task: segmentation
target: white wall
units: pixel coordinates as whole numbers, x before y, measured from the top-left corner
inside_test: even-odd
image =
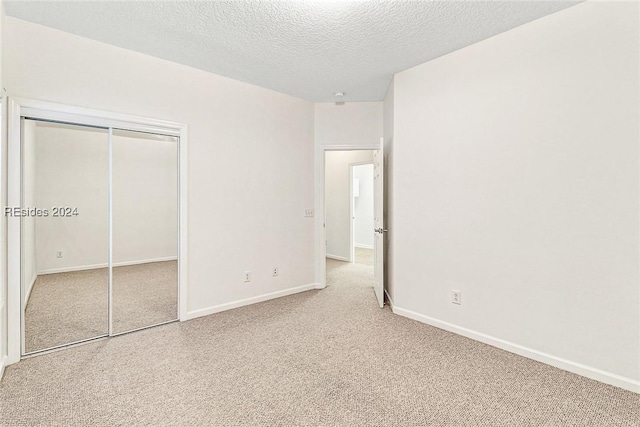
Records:
[[[178,145],[177,138],[117,130],[113,133],[113,255],[115,264],[127,264],[160,260],[177,259],[178,243]]]
[[[107,266],[108,256],[108,132],[104,129],[53,124],[45,122],[25,121],[25,125],[33,129],[33,142],[27,147],[28,138],[23,138],[23,191],[27,194],[27,188],[34,189],[32,201],[26,199],[23,205],[48,210],[50,215],[46,217],[23,218],[23,245],[28,246],[32,238],[38,241],[35,250],[23,252],[23,268],[36,262],[38,274],[54,273]],[[114,265],[173,259],[177,258],[177,143],[175,138],[114,130],[113,141],[113,249]],[[77,209],[78,215],[69,217],[54,217],[52,209],[55,205]],[[33,167],[28,167],[26,159],[33,159]],[[36,223],[36,229],[29,233],[31,223]],[[57,257],[58,250],[64,254],[62,258]],[[24,173],[35,169],[33,174]]]
[[[374,239],[374,225],[373,172],[373,164],[353,166],[354,183],[357,181],[359,185],[359,196],[354,198],[354,245],[357,247],[373,249]]]
[[[372,162],[373,152],[369,150],[355,150],[353,151],[326,151],[325,178],[326,246],[327,256],[338,259],[347,261],[351,260],[350,230],[351,220],[350,178],[351,173],[350,166],[355,163]]]
[[[394,89],[394,300],[399,312],[597,378],[640,391],[639,198],[639,77],[638,4],[625,2],[585,2],[396,75]],[[451,289],[462,290],[462,305],[451,304]]]
[[[324,168],[325,150],[352,148],[376,149],[380,144],[383,125],[383,102],[355,102],[338,105],[334,103],[319,103],[314,105],[314,129],[315,151],[314,177],[315,183],[314,205],[316,214],[314,223],[316,236],[314,256],[315,260],[315,279],[319,284],[324,282],[326,273],[322,259],[325,244],[323,222],[325,208],[324,204],[325,184],[323,177]]]
[[[108,264],[108,130],[28,121],[24,121],[31,124],[35,130],[35,143],[28,147],[23,143],[23,153],[35,157],[36,172],[31,180],[23,173],[23,186],[33,187],[35,191],[35,202],[30,205],[49,210],[49,217],[36,217],[35,238],[36,242],[35,259],[38,274],[43,274],[103,266]],[[77,209],[78,215],[70,217],[54,217],[52,209],[56,206],[66,206]],[[63,258],[57,258],[57,251],[63,252]],[[30,261],[25,253],[22,263]],[[33,148],[33,153],[29,153],[29,148]]]
[[[5,24],[5,84],[10,95],[19,96],[186,123],[189,127],[188,162],[189,219],[188,309],[193,317],[224,308],[224,304],[282,291],[313,283],[313,218],[304,218],[304,209],[313,206],[313,104],[296,98],[184,66],[7,17]],[[245,269],[253,272],[253,282],[243,283]],[[271,277],[271,268],[279,266],[279,277]]]
[[[353,102],[340,105],[333,103],[318,103],[314,104],[315,116],[315,144],[324,147],[337,146],[363,146],[378,145],[382,132],[383,102]]]

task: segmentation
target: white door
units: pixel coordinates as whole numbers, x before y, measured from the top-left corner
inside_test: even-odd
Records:
[[[374,174],[374,269],[375,278],[374,289],[378,303],[381,308],[384,306],[384,235],[385,231],[383,217],[383,200],[384,164],[383,141],[381,137],[380,149],[375,151],[373,156]]]

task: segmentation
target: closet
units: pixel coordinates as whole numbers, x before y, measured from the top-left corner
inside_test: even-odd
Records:
[[[99,120],[86,120],[93,123],[79,123],[25,115],[20,117],[20,212],[15,212],[20,218],[20,280],[22,357],[100,338],[121,334],[178,320],[179,303],[179,133],[132,126],[101,124]]]

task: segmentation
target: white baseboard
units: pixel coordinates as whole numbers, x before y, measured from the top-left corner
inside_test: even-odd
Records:
[[[565,370],[591,379],[625,389],[636,393],[640,393],[640,381],[635,380],[569,360],[558,357],[516,344],[485,334],[462,327],[395,306],[393,310],[394,313],[432,326],[470,338],[515,354]]]
[[[354,244],[354,247],[358,248],[367,249],[374,249],[374,247],[373,245],[361,244],[356,244],[358,243]]]
[[[98,264],[78,266],[66,267],[43,270],[38,272],[38,275],[52,274],[68,272],[87,270],[103,268],[109,267],[107,263],[101,263],[103,264]],[[119,263],[113,263],[113,267],[129,266],[157,262],[174,261],[178,260],[176,256],[166,257],[152,259],[148,259],[129,261],[117,262]]]
[[[394,309],[394,305],[393,300],[390,296],[386,289],[385,288],[384,293],[386,296],[390,306],[391,310],[395,313]]]
[[[349,258],[347,257],[337,256],[339,255],[326,254],[326,257],[332,259],[338,260],[341,261],[350,262]]]
[[[278,298],[310,290],[317,289],[318,283],[313,283],[306,285],[300,286],[257,296],[214,306],[202,309],[191,311],[187,313],[187,320],[189,320],[208,315],[245,306]]]

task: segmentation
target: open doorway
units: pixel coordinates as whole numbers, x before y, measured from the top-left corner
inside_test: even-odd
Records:
[[[373,289],[375,280],[374,273],[374,227],[374,150],[347,150],[343,151],[325,151],[325,195],[326,277],[327,286],[354,286],[371,288],[371,297],[374,298]]]

